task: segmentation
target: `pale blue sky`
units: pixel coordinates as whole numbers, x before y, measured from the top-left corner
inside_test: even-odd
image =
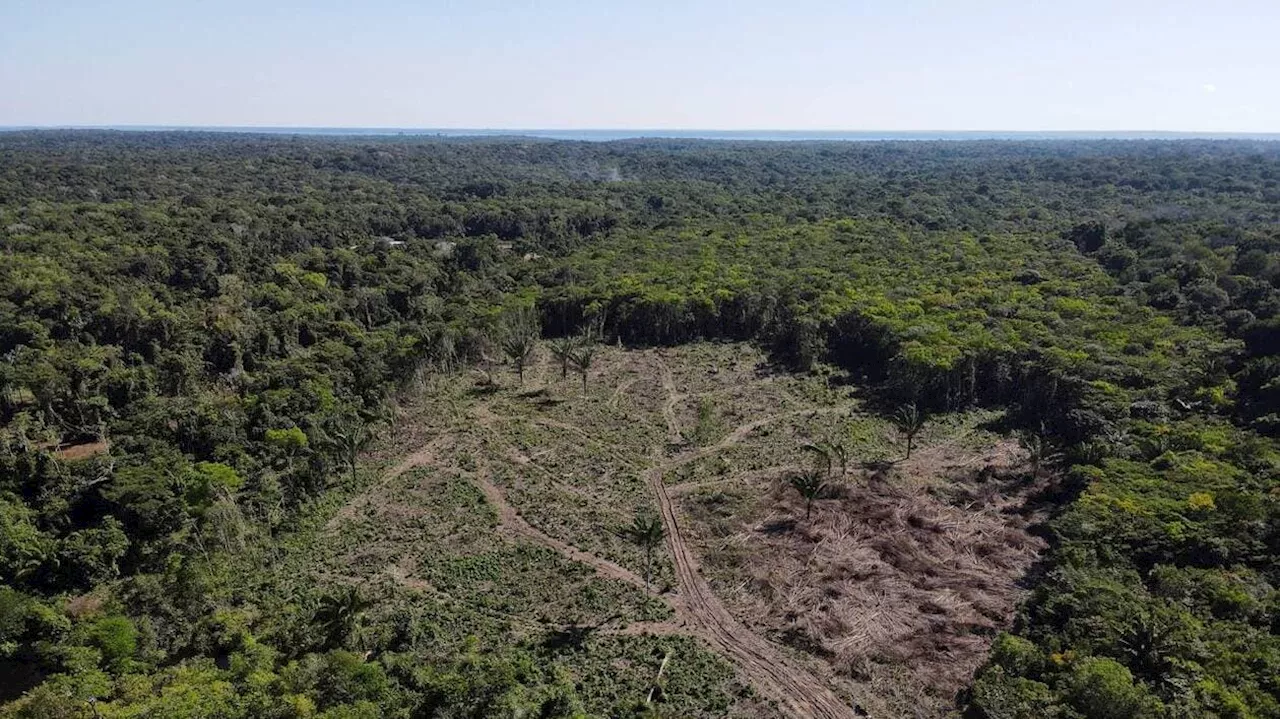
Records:
[[[1280,0],[785,0],[652,0],[647,2],[479,0],[253,0],[0,0],[0,125],[243,125],[387,127],[936,130],[1097,130],[1280,131]]]

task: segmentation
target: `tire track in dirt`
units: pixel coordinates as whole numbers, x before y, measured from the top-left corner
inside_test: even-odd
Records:
[[[764,693],[777,700],[788,713],[798,718],[845,719],[858,716],[855,711],[827,688],[822,681],[784,656],[778,649],[737,621],[714,595],[708,583],[701,575],[697,561],[684,540],[676,512],[663,483],[661,465],[646,472],[648,482],[659,503],[669,549],[675,566],[684,617],[697,634],[735,664],[749,682]]]
[[[848,719],[859,715],[825,686],[824,682],[735,619],[712,592],[682,534],[677,515],[663,480],[663,472],[721,451],[746,439],[752,432],[771,423],[794,416],[848,412],[854,404],[826,408],[795,410],[741,424],[714,445],[688,452],[663,463],[655,450],[654,465],[642,473],[660,507],[668,547],[676,568],[678,595],[671,603],[679,621],[636,627],[620,633],[692,634],[699,637],[738,668],[745,680],[778,702],[785,712],[798,719]],[[621,579],[654,594],[637,575],[619,566],[553,538],[532,527],[506,501],[500,489],[483,475],[477,481],[488,502],[496,508],[503,526],[524,537],[592,567],[605,576]],[[668,395],[662,410],[670,433],[683,442],[673,407],[684,395],[674,392],[674,381],[666,365],[659,360],[663,373],[662,384]]]
[[[720,602],[701,573],[698,562],[683,536],[678,516],[663,479],[664,472],[723,450],[743,440],[760,427],[789,417],[807,414],[824,414],[848,411],[854,404],[826,408],[798,410],[770,416],[740,425],[714,445],[684,454],[646,470],[644,476],[659,506],[666,535],[666,542],[672,557],[681,600],[679,614],[694,632],[733,663],[751,684],[777,701],[784,711],[798,719],[848,719],[859,715],[807,669],[785,656],[778,648],[743,625]],[[664,387],[670,387],[664,375]]]
[[[605,577],[622,581],[641,589],[650,595],[657,596],[656,592],[637,574],[615,563],[579,549],[546,534],[529,524],[507,501],[501,490],[482,472],[476,477],[475,482],[487,501],[497,512],[501,526],[512,534],[555,551],[568,558],[591,567],[599,574]]]
[[[702,577],[697,560],[684,539],[676,510],[663,480],[664,472],[723,450],[746,439],[756,429],[791,416],[825,414],[850,410],[853,404],[828,408],[797,410],[742,423],[716,444],[685,453],[664,462],[660,458],[661,447],[654,450],[654,465],[642,473],[660,509],[668,546],[675,567],[678,590],[677,597],[663,597],[676,613],[677,621],[641,623],[617,631],[621,634],[691,634],[701,638],[737,667],[744,679],[776,701],[785,713],[798,719],[849,719],[860,714],[833,693],[822,680],[734,618],[714,594],[708,582]],[[655,597],[660,595],[634,572],[548,535],[533,527],[508,503],[500,488],[482,470],[474,480],[488,503],[496,510],[502,529],[592,568],[601,576],[626,582]],[[675,391],[674,377],[660,357],[663,387],[667,395],[662,408],[670,439],[678,445],[685,442],[675,407],[686,395]],[[438,438],[408,456],[385,473],[380,485],[417,466],[435,463],[442,438]],[[487,406],[477,409],[477,418],[483,428],[503,419],[491,412]],[[367,499],[344,507],[329,523],[330,529],[345,515],[352,515]],[[575,426],[548,422],[554,426],[588,434]]]
[[[659,354],[655,354],[660,370],[662,386],[666,395],[662,408],[662,413],[667,424],[668,438],[669,443],[678,445],[684,443],[684,437],[681,425],[675,408],[677,404],[687,396],[683,393],[677,393],[673,374],[668,366]]]

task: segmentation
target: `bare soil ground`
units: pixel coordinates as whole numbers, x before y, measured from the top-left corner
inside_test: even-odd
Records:
[[[856,477],[817,502],[808,521],[803,503],[780,479],[762,478],[750,487],[726,491],[712,488],[687,496],[687,507],[703,534],[699,539],[717,590],[754,631],[827,660],[843,675],[866,683],[901,710],[927,696],[933,706],[924,716],[943,711],[985,657],[992,635],[1006,625],[1021,594],[1019,581],[1044,547],[1041,540],[1028,534],[1023,502],[1033,489],[1019,479],[997,475],[980,481],[976,470],[956,479],[950,500],[909,481],[895,482],[896,477]],[[903,475],[916,471],[916,465],[905,463]],[[970,500],[957,506],[957,496]]]
[[[791,717],[940,716],[947,712],[954,692],[981,661],[993,633],[1007,622],[1019,595],[1018,581],[1042,547],[1025,529],[1035,518],[1022,507],[1031,488],[1018,481],[1020,458],[1015,446],[979,428],[990,414],[955,415],[929,423],[911,460],[885,464],[900,457],[901,441],[888,423],[860,412],[856,393],[824,379],[771,372],[757,351],[744,345],[697,345],[643,352],[604,348],[583,392],[579,377],[561,375],[545,356],[527,371],[524,386],[503,374],[500,387],[479,387],[471,377],[433,388],[433,406],[412,409],[395,441],[372,458],[382,477],[335,514],[324,530],[317,575],[359,580],[377,576],[400,587],[478,605],[551,630],[594,625],[602,642],[665,641],[692,636],[726,660],[767,703],[745,696],[726,713],[745,716],[780,712]],[[841,443],[851,451],[849,471],[814,508],[811,519],[785,478],[809,459],[798,447],[807,442]],[[662,518],[667,547],[653,563],[620,530],[645,513]],[[668,671],[677,672],[694,657],[687,650]]]
[[[94,442],[85,442],[78,444],[59,445],[54,450],[54,457],[64,461],[73,461],[85,459],[107,453],[110,448],[108,442],[102,440]]]

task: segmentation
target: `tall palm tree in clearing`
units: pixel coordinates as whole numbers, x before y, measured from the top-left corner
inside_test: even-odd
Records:
[[[644,579],[646,584],[650,584],[650,579],[653,553],[662,542],[665,537],[665,531],[659,517],[643,515],[637,516],[633,521],[624,531],[625,536],[634,543],[644,549],[646,558]]]
[[[336,421],[324,431],[325,444],[337,452],[349,470],[351,483],[354,487],[357,477],[359,451],[375,436],[375,426],[373,422],[358,415]]]
[[[596,351],[596,347],[592,345],[583,345],[570,354],[570,362],[576,371],[581,375],[584,395],[587,393],[587,383],[589,371],[592,365]]]
[[[561,363],[562,379],[566,379],[572,356],[578,347],[578,339],[573,337],[562,337],[553,340],[548,344],[553,356]]]
[[[531,359],[536,346],[536,335],[532,332],[521,328],[511,329],[503,339],[502,344],[503,350],[510,360],[518,375],[520,385],[523,385],[524,370]]]
[[[920,411],[915,403],[910,403],[898,408],[893,417],[894,423],[898,429],[906,438],[906,459],[910,458],[915,438],[923,428],[926,421],[925,415]]]

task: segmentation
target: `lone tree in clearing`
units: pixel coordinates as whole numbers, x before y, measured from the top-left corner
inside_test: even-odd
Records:
[[[377,425],[384,422],[390,424],[394,419],[394,411],[390,405],[382,404],[373,412],[358,412],[338,418],[322,430],[322,440],[325,445],[336,451],[346,465],[352,482],[356,482],[359,452],[376,434]]]
[[[532,332],[516,330],[508,334],[502,341],[502,348],[517,372],[519,384],[523,385],[524,371],[532,357],[536,344],[536,337]]]
[[[803,470],[792,475],[789,479],[789,483],[806,502],[806,510],[805,521],[810,520],[813,502],[822,495],[827,486],[823,472],[816,467]]]
[[[849,458],[848,451],[842,443],[836,442],[831,443],[811,444],[802,445],[801,449],[814,454],[818,461],[824,466],[825,472],[828,476],[833,475],[837,463],[840,471],[839,476],[842,478],[846,476]]]
[[[833,472],[833,453],[839,457],[842,475],[845,469],[846,457],[842,448],[838,451],[826,445],[807,443],[800,446],[802,451],[813,454],[814,464],[791,476],[788,481],[806,502],[806,521],[810,520],[813,501],[821,496],[826,489]]]
[[[501,348],[518,374],[519,384],[523,386],[524,370],[528,365],[535,351],[540,332],[538,322],[528,310],[520,310],[506,317],[500,343]]]
[[[906,438],[906,459],[910,458],[915,438],[923,428],[926,421],[925,415],[920,411],[914,402],[901,406],[894,415],[893,420],[897,428]]]
[[[570,354],[570,362],[576,371],[581,375],[584,395],[587,393],[587,383],[589,371],[593,362],[596,350],[595,346],[589,345],[584,345]]]
[[[644,549],[646,558],[644,578],[646,584],[650,583],[651,569],[653,554],[656,549],[662,542],[665,536],[665,531],[659,517],[642,515],[637,516],[631,525],[624,530],[625,536],[634,543]]]
[[[562,380],[566,378],[571,362],[572,357],[578,346],[578,342],[577,338],[571,337],[563,337],[550,341],[549,347],[553,355],[561,364],[562,376]]]

